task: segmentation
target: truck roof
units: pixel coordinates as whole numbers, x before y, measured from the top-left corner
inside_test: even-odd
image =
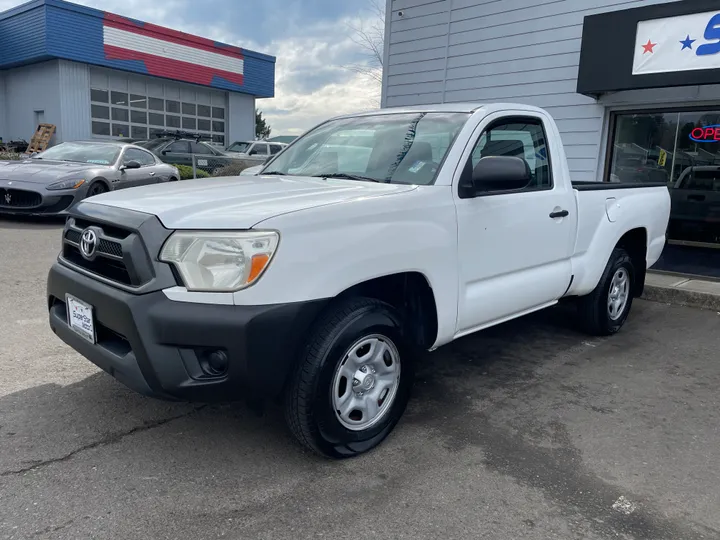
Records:
[[[542,111],[537,107],[525,104],[500,102],[496,103],[481,103],[463,102],[461,103],[453,103],[433,104],[402,107],[391,107],[338,116],[337,118],[347,118],[383,114],[394,114],[406,112],[423,112],[430,113],[434,112],[457,113],[473,113],[481,109],[499,110],[506,109],[517,109],[529,111]]]

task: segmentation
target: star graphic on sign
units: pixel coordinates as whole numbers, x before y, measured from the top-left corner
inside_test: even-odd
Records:
[[[658,44],[656,43],[652,43],[650,39],[649,39],[647,43],[648,44],[642,45],[642,46],[644,50],[643,54],[648,53],[646,52],[654,53],[653,48]]]
[[[689,35],[688,34],[685,40],[678,41],[683,45],[682,50],[688,49],[692,50],[692,45],[696,40],[692,39],[691,40]]]

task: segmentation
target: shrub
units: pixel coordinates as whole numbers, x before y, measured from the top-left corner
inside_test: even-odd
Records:
[[[22,154],[13,152],[0,152],[0,161],[16,160],[20,160],[23,159]]]
[[[212,176],[216,177],[227,176],[238,176],[244,170],[250,167],[259,163],[250,163],[246,161],[235,161],[213,171]]]
[[[175,165],[180,174],[180,180],[194,179],[192,166],[184,165]],[[210,176],[207,172],[201,169],[196,169],[196,178],[206,178]]]

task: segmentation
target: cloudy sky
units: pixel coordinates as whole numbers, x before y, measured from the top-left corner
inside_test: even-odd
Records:
[[[365,77],[348,68],[368,61],[366,51],[356,43],[357,37],[352,28],[371,30],[379,22],[373,5],[384,4],[384,0],[267,0],[258,1],[235,0],[73,0],[78,3],[277,56],[275,98],[256,101],[273,128],[273,135],[298,134],[329,116],[374,107],[380,91]],[[22,4],[24,0],[0,0],[0,11]]]

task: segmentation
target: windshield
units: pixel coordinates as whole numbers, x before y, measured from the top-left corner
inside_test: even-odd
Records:
[[[321,125],[302,137],[270,163],[260,174],[273,174],[340,177],[344,176],[389,183],[429,185],[434,182],[439,168],[456,136],[470,115],[466,113],[400,113],[355,117],[333,120]]]
[[[54,160],[105,165],[113,164],[116,160],[120,152],[120,147],[112,144],[72,143],[68,142],[59,144],[33,157],[33,159]]]
[[[227,148],[227,151],[234,152],[242,153],[246,153],[250,145],[250,143],[244,142],[236,142]]]

